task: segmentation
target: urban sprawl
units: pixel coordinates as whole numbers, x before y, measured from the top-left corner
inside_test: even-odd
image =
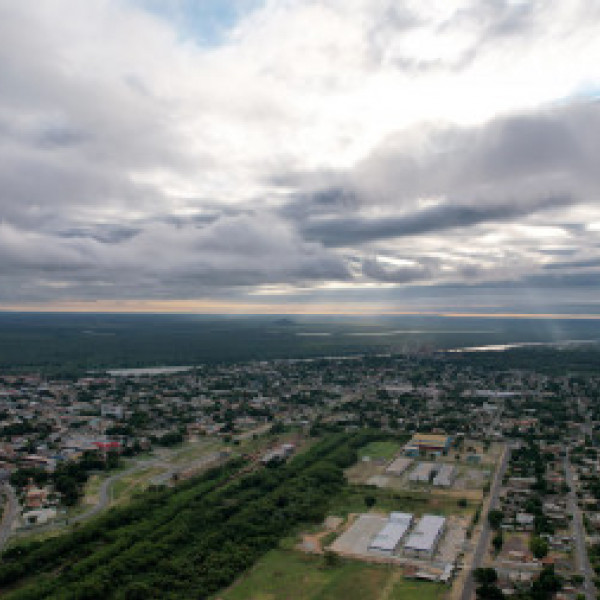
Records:
[[[374,430],[382,437],[361,448],[354,464],[345,470],[349,497],[361,499],[362,507],[337,505],[318,530],[300,534],[294,551],[339,560],[355,560],[398,567],[404,578],[440,582],[449,598],[468,600],[474,595],[489,600],[544,588],[538,598],[554,596],[560,600],[596,600],[595,582],[600,570],[600,377],[593,375],[550,375],[530,369],[482,366],[459,354],[434,356],[367,356],[257,362],[229,365],[97,373],[70,379],[50,379],[36,373],[0,376],[0,469],[4,512],[0,532],[1,547],[67,529],[154,486],[170,486],[237,457],[246,460],[252,469],[276,468],[332,432]]]

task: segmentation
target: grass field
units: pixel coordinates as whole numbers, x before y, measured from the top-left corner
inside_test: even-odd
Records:
[[[431,583],[406,580],[403,579],[395,583],[390,593],[385,600],[438,600],[444,597],[449,588],[447,588],[442,584]]]
[[[360,458],[367,456],[372,459],[391,460],[401,451],[403,445],[399,442],[393,441],[380,441],[376,442],[372,442],[360,449],[359,454]]]
[[[290,551],[274,550],[265,555],[248,574],[226,591],[216,596],[214,600],[399,600],[437,600],[442,598],[447,588],[437,585],[403,580],[399,576],[399,571],[390,567],[357,562],[343,561],[333,567],[324,567],[323,558]]]
[[[216,439],[208,438],[198,442],[186,443],[179,447],[180,449],[172,451],[166,460],[172,464],[179,465],[183,463],[189,463],[199,459],[209,453],[224,449],[226,449],[222,441]]]

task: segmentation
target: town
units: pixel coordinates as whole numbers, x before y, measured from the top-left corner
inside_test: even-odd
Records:
[[[553,375],[534,368],[517,368],[497,353],[498,360],[478,361],[465,354],[414,354],[278,360],[224,365],[89,373],[80,377],[53,379],[36,373],[0,376],[0,469],[4,505],[0,544],[9,550],[14,544],[66,531],[112,506],[123,505],[146,490],[174,486],[212,467],[240,459],[263,469],[285,462],[336,432],[376,431],[380,437],[358,449],[357,460],[344,470],[347,485],[342,495],[333,501],[321,526],[297,533],[292,552],[331,562],[353,560],[374,569],[386,564],[402,573],[402,581],[436,583],[437,597],[460,600],[502,598],[537,589],[539,599],[555,596],[561,600],[595,600],[600,563],[600,442],[599,375],[567,372]]]

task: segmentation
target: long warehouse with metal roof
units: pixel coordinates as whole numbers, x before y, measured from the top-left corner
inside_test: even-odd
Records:
[[[404,545],[404,550],[408,553],[418,556],[424,556],[431,557],[435,552],[438,543],[443,533],[446,521],[445,517],[433,515],[424,515],[418,522],[414,530],[410,535]]]

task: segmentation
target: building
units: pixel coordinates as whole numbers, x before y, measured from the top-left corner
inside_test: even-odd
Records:
[[[431,462],[419,462],[413,471],[409,474],[409,480],[412,482],[425,483],[429,483],[436,472],[437,468],[435,464]]]
[[[425,434],[415,433],[407,446],[410,448],[416,447],[423,451],[432,451],[445,452],[449,450],[452,440],[452,436],[433,434]]]
[[[27,512],[24,512],[22,516],[25,523],[29,525],[35,524],[40,525],[45,524],[52,520],[56,518],[57,514],[56,509],[52,508],[46,508],[44,509],[31,510]]]
[[[411,525],[413,520],[413,514],[394,512],[390,514],[389,519],[382,529],[375,535],[368,547],[369,550],[388,554],[392,554],[400,544],[405,536]]]
[[[448,464],[443,464],[439,469],[436,475],[433,480],[433,485],[440,487],[450,487],[454,480],[456,472],[456,468],[452,465]]]
[[[408,554],[420,557],[432,557],[436,550],[438,543],[442,536],[444,531],[446,519],[444,517],[433,515],[424,515],[418,522],[414,530],[408,538],[404,546],[404,550]]]
[[[390,475],[401,476],[413,462],[412,459],[404,457],[396,457],[387,467],[385,472]]]
[[[535,517],[533,514],[525,513],[517,513],[515,516],[515,522],[516,528],[522,530],[527,531],[531,531],[534,529]]]

